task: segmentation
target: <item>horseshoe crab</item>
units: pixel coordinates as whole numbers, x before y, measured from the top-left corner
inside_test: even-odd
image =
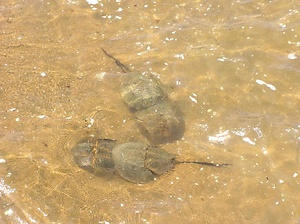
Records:
[[[175,164],[184,163],[193,163],[214,166],[225,166],[229,164],[218,164],[194,161],[193,162],[187,161],[177,161],[174,156],[166,152],[160,148],[142,143],[138,143],[130,142],[117,145],[116,141],[108,139],[98,139],[95,144],[94,142],[85,140],[78,143],[72,150],[72,152],[74,159],[78,166],[91,172],[94,172],[103,169],[110,170],[122,177],[124,179],[131,182],[141,184],[149,182],[161,175],[172,169]]]
[[[183,135],[185,127],[183,117],[179,110],[168,98],[160,83],[153,75],[137,72],[131,72],[131,70],[120,62],[120,61],[109,54],[103,49],[102,50],[107,56],[113,59],[126,75],[125,74],[121,88],[121,94],[124,101],[132,112],[133,112],[138,121],[139,126],[142,132],[151,143],[160,144],[180,139]]]

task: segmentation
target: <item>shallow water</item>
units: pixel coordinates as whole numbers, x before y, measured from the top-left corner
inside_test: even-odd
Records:
[[[300,76],[299,1],[223,1],[219,3],[211,1],[95,1],[23,1],[3,0],[0,4],[0,125],[0,183],[1,223],[217,223],[300,223],[300,149],[299,144]],[[162,148],[182,159],[226,163],[232,163],[231,167],[221,168],[205,167],[193,164],[179,164],[171,171],[149,184],[135,185],[109,173],[95,176],[77,167],[69,151],[79,140],[90,135],[114,139],[120,142],[135,141],[147,141],[139,132],[133,116],[121,99],[119,91],[121,71],[112,60],[103,55],[102,47],[134,71],[153,71],[167,89],[169,96],[183,112],[186,126],[184,136],[181,140],[161,145]]]

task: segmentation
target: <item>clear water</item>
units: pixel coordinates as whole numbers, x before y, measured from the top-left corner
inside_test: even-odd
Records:
[[[300,59],[299,1],[240,1],[236,0],[216,1],[143,1],[108,0],[104,1],[24,1],[3,0],[0,5],[0,181],[1,223],[220,223],[300,223],[300,149],[299,145],[300,111]],[[77,167],[70,153],[71,148],[81,139],[90,135],[115,139],[121,142],[132,141],[146,141],[137,128],[134,118],[120,97],[119,89],[121,70],[102,53],[102,47],[133,70],[154,72],[167,89],[170,98],[177,103],[184,114],[186,128],[183,139],[160,147],[182,159],[194,159],[212,162],[232,163],[231,167],[215,168],[191,164],[181,164],[152,183],[141,185],[132,184],[114,175],[95,176]]]

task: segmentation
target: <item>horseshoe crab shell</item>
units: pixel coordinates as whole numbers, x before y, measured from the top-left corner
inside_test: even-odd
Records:
[[[112,158],[112,151],[116,145],[116,141],[115,140],[107,139],[97,139],[96,149],[95,153],[96,163],[97,165],[113,171],[114,169],[114,164]]]
[[[104,168],[110,170],[114,170],[114,164],[112,160],[112,151],[115,146],[116,146],[116,142],[115,140],[107,139],[98,139],[96,140],[92,138],[88,139],[85,139],[79,142],[71,151],[73,155],[75,161],[78,166],[91,172],[94,172],[95,170],[100,168],[100,169]]]
[[[148,75],[144,74],[144,75],[138,72],[125,73],[124,83],[122,84],[121,91],[122,98],[131,110],[136,111],[147,108],[156,104],[163,100],[166,96],[166,94],[158,81],[153,75]]]
[[[131,182],[138,183],[146,183],[154,180],[158,176],[171,169],[173,166],[174,157],[160,149],[155,147],[149,146],[143,143],[134,143],[130,142],[128,143],[120,144],[113,149],[112,156],[114,163],[116,172],[122,177],[127,180]]]
[[[91,141],[86,139],[81,141],[71,150],[71,152],[77,165],[83,169],[85,169],[91,172],[94,171],[94,155],[93,150],[94,152],[94,146],[93,141]]]
[[[184,132],[185,127],[183,119],[181,114],[179,110],[168,100],[164,100],[164,101],[160,103],[143,110],[135,112],[135,116],[137,120],[138,125],[141,131],[149,141],[155,144],[160,144],[177,140],[181,138]]]
[[[152,146],[148,146],[146,153],[145,160],[145,167],[150,170],[154,173],[158,175],[161,175],[170,170],[173,168],[175,161],[175,157],[172,155],[157,147]]]
[[[112,155],[113,160],[115,165],[115,169],[118,174],[125,179],[131,182],[138,183],[144,183],[149,182],[154,180],[157,175],[149,170],[145,165],[145,159],[147,146],[142,143],[124,143],[114,148]]]

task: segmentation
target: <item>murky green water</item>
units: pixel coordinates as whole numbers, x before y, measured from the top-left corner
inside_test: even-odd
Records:
[[[299,1],[196,1],[107,1],[23,1],[3,0],[0,5],[0,185],[1,223],[208,223],[300,223],[300,149],[299,145],[300,109],[300,58]],[[114,139],[120,142],[133,141],[147,141],[139,131],[135,119],[122,100],[119,91],[121,71],[112,60],[103,55],[102,47],[133,70],[154,72],[167,89],[170,98],[177,103],[183,113],[186,126],[184,136],[180,141],[160,145],[163,149],[183,159],[195,159],[212,162],[231,163],[231,167],[221,168],[205,167],[193,164],[178,164],[174,169],[153,182],[143,185],[134,185],[114,175],[104,174],[98,177],[78,168],[71,157],[70,150],[79,140],[90,135]]]

